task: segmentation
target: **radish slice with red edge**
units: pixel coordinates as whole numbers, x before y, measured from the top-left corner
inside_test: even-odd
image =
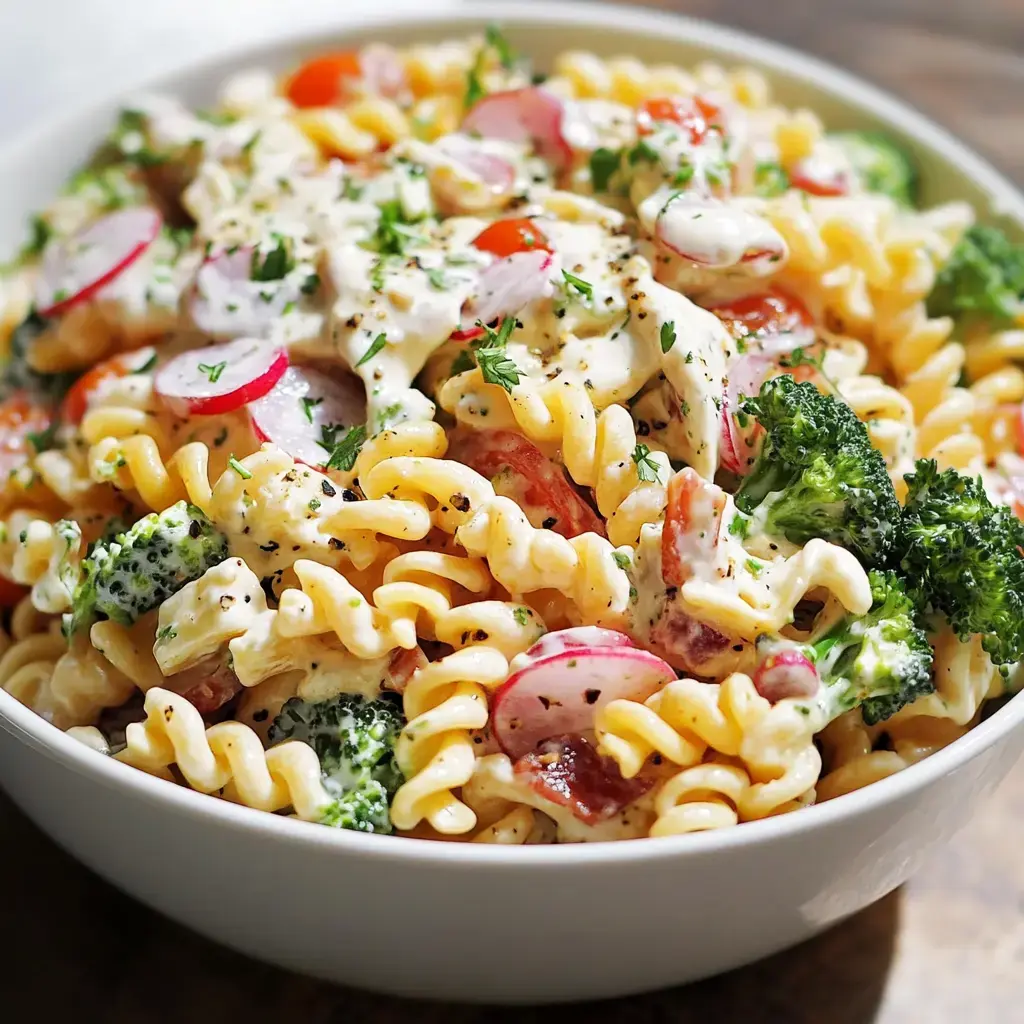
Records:
[[[686,193],[678,193],[667,202],[658,214],[655,229],[658,240],[676,254],[698,265],[721,269],[744,264],[760,273],[781,261],[787,252],[784,240],[768,221],[736,206]]]
[[[553,294],[552,272],[555,262],[554,256],[544,249],[517,253],[496,261],[482,271],[479,277],[477,294],[465,304],[462,314],[463,322],[477,326],[461,328],[452,334],[452,340],[465,340],[481,336],[484,332],[477,322],[487,324],[516,314],[529,303]]]
[[[179,415],[217,415],[231,412],[266,395],[277,383],[288,368],[288,357],[285,349],[256,339],[241,338],[234,341],[182,353],[161,367],[154,378],[154,389],[172,411]]]
[[[334,428],[339,441],[347,429],[364,424],[366,419],[366,401],[362,383],[350,375],[333,377],[311,367],[290,366],[268,394],[248,406],[254,431],[259,439],[277,445],[298,461],[314,467],[324,467],[330,454],[319,442],[324,439],[324,428]]]
[[[777,366],[776,362],[768,356],[757,353],[750,353],[737,358],[730,367],[722,413],[722,442],[720,460],[723,467],[738,475],[745,475],[751,467],[755,453],[753,441],[762,428],[753,419],[749,418],[745,427],[741,427],[737,420],[741,398],[757,395],[762,383]]]
[[[378,95],[393,97],[399,96],[408,87],[408,83],[404,65],[398,53],[393,47],[379,43],[370,43],[359,51],[359,64],[362,74],[362,84],[368,92]]]
[[[579,626],[546,633],[527,650],[520,658],[526,661],[522,663],[517,661],[518,667],[525,667],[525,663],[564,653],[565,651],[599,647],[635,647],[634,642],[627,635],[617,631],[595,626]]]
[[[453,134],[440,139],[436,144],[437,149],[446,157],[481,182],[478,187],[455,180],[451,176],[435,172],[431,176],[432,184],[439,195],[445,202],[458,209],[476,210],[496,205],[512,193],[515,183],[515,170],[512,164],[501,157],[484,150],[478,141],[459,134]]]
[[[516,143],[530,142],[538,155],[560,169],[570,166],[573,156],[573,150],[563,130],[566,108],[563,101],[540,87],[531,86],[518,89],[493,93],[481,99],[470,109],[462,123],[462,132]],[[577,130],[574,123],[573,132]]]
[[[593,646],[571,646],[560,652],[533,660],[513,673],[494,695],[492,725],[495,737],[507,755],[515,760],[535,750],[544,739],[567,734],[577,735],[593,728],[595,711],[614,699],[644,700],[676,677],[674,669],[656,655],[632,646],[628,640],[624,643]],[[558,640],[549,634],[548,645],[557,644]]]
[[[236,337],[246,335],[261,335],[284,314],[286,307],[302,299],[301,281],[289,278],[267,281],[251,281],[254,248],[240,247],[233,250],[211,254],[199,269],[189,307],[192,318],[199,330],[216,337]]]
[[[66,240],[51,242],[44,251],[35,297],[38,314],[45,318],[58,316],[74,306],[86,302],[131,266],[147,249],[158,236],[163,222],[159,213],[153,207],[141,206],[116,211],[93,223]]]
[[[794,649],[783,649],[765,657],[756,668],[751,680],[759,694],[772,703],[791,698],[810,699],[818,693],[820,678],[816,667],[804,654]]]

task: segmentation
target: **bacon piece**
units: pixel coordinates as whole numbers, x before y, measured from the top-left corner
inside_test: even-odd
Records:
[[[661,616],[651,629],[650,640],[655,652],[675,668],[682,671],[700,675],[702,666],[715,656],[720,654],[734,642],[731,638],[688,614],[671,601],[666,604]]]
[[[653,784],[653,780],[638,778],[624,780],[613,760],[600,756],[593,746],[580,736],[565,735],[544,741],[537,752],[532,752],[519,759],[513,767],[516,773],[527,777],[531,789],[552,802],[569,809],[576,818],[591,825],[607,820],[644,794]]]

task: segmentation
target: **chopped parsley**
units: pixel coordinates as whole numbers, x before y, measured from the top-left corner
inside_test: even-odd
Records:
[[[628,554],[618,551],[613,551],[612,555],[617,567],[623,570],[627,570],[631,565],[631,560]]]
[[[639,442],[632,453],[631,457],[636,466],[638,478],[642,482],[659,482],[659,467],[656,461],[652,459],[649,447]]]
[[[275,246],[261,258],[260,249],[253,251],[250,273],[250,279],[259,282],[268,282],[282,280],[295,266],[294,259],[292,255],[290,241],[283,236],[275,232],[272,236],[275,242]]]
[[[622,154],[620,150],[614,150],[601,146],[592,153],[589,161],[592,185],[595,192],[604,192],[608,191],[610,181],[620,166]]]
[[[513,71],[519,63],[520,59],[498,26],[490,23],[485,30],[484,43],[478,50],[474,61],[467,75],[465,99],[465,107],[469,109],[488,94],[482,79],[490,53],[494,54],[503,68]]]
[[[679,168],[675,173],[672,180],[672,185],[676,187],[683,187],[689,184],[694,177],[695,169],[693,165],[689,163],[682,163]]]
[[[324,402],[324,397],[316,398],[312,398],[304,396],[299,399],[300,405],[305,416],[310,424],[314,423],[313,414],[313,409]]]
[[[513,616],[516,622],[521,626],[526,626],[528,623],[531,616],[530,609],[520,606],[515,608],[513,611]]]
[[[762,563],[753,558],[749,558],[745,560],[745,565],[748,570],[755,578],[759,576],[765,566]]]
[[[320,275],[314,272],[307,276],[300,289],[303,294],[309,296],[314,294],[319,289],[321,282]]]
[[[442,268],[433,268],[426,271],[429,285],[436,290],[440,291],[444,291],[450,286]]]
[[[310,499],[308,503],[308,507],[310,511],[315,512],[321,507],[321,500],[315,497]]]
[[[450,375],[454,377],[462,373],[472,370],[476,365],[469,349],[461,349],[453,361],[450,370]]]
[[[642,161],[653,163],[659,162],[659,153],[644,139],[640,139],[634,146],[627,150],[627,158],[630,165],[633,166]]]
[[[43,430],[38,432],[30,432],[26,434],[26,438],[32,446],[37,454],[52,449],[55,445],[55,437],[59,424],[57,420],[55,420]]]
[[[199,363],[197,367],[199,371],[207,376],[210,383],[217,383],[228,364],[227,361],[222,361],[216,364]]]
[[[29,224],[30,230],[29,239],[23,247],[20,254],[20,259],[28,259],[39,256],[43,251],[53,235],[52,229],[47,221],[39,215],[32,215]]]
[[[672,348],[676,342],[677,338],[674,321],[667,321],[662,324],[660,331],[660,343],[662,354],[667,354]]]
[[[375,337],[366,351],[360,359],[356,362],[355,367],[358,368],[371,360],[384,348],[387,343],[387,339],[386,334],[382,332]]]
[[[477,361],[483,379],[486,383],[497,384],[510,393],[513,387],[517,385],[523,375],[513,360],[507,356],[504,346],[500,347],[487,347],[478,349],[476,353]]]
[[[172,640],[176,638],[178,634],[174,627],[171,625],[167,625],[158,630],[155,638],[156,642],[164,642]]]
[[[373,236],[364,243],[365,247],[377,252],[383,256],[403,256],[407,245],[411,241],[426,241],[412,226],[413,222],[409,221],[399,200],[393,199],[380,204],[380,216]]]
[[[761,162],[756,165],[754,175],[754,190],[757,195],[768,198],[780,195],[786,192],[790,186],[789,176],[785,170],[778,162]]]
[[[354,466],[367,435],[366,427],[362,425],[351,427],[339,441],[337,436],[344,428],[340,426],[326,426],[322,427],[322,439],[317,443],[329,453],[323,468],[349,472]]]
[[[232,469],[243,479],[251,479],[253,475],[233,454],[229,457],[228,466]]]
[[[593,300],[593,285],[577,276],[563,269],[562,274],[567,285],[573,289],[579,294],[588,300]]]

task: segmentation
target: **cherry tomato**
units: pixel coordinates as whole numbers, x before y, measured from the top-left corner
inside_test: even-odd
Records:
[[[0,578],[0,608],[12,608],[29,593],[28,588],[1,577]]]
[[[536,522],[569,539],[589,531],[604,536],[605,528],[601,519],[569,484],[561,470],[528,440],[511,431],[499,430],[458,431],[453,436],[447,457],[461,462],[489,479],[502,475],[495,483],[498,493],[514,499],[528,513],[533,512]]]
[[[552,248],[547,238],[529,218],[515,218],[496,221],[489,225],[474,238],[472,243],[476,248],[490,253],[499,258],[504,258],[516,253],[539,249],[551,252]]]
[[[153,355],[153,349],[146,349],[117,355],[94,366],[77,379],[67,393],[61,405],[60,418],[63,423],[76,424],[80,422],[87,411],[90,397],[100,385],[108,381],[124,377],[139,370]]]
[[[726,499],[725,492],[716,485],[703,480],[693,469],[687,467],[675,474],[669,482],[667,507],[662,539],[662,575],[665,582],[672,586],[681,586],[695,574],[699,564],[713,559],[718,540]]]
[[[792,187],[816,196],[827,197],[837,197],[849,194],[851,187],[850,178],[844,170],[813,159],[804,159],[791,168],[789,174]]]
[[[285,92],[289,100],[297,107],[306,108],[331,106],[346,94],[346,80],[359,80],[363,74],[359,52],[348,51],[314,58],[299,67],[288,82]]]
[[[646,100],[637,112],[637,128],[640,135],[652,134],[658,123],[675,123],[689,130],[692,145],[699,145],[704,142],[709,132],[714,129],[723,132],[723,112],[719,106],[700,96],[688,97],[657,97]]]
[[[800,300],[781,291],[771,291],[744,297],[731,302],[708,307],[721,321],[735,339],[746,339],[753,335],[772,335],[789,333],[814,326],[811,314]]]
[[[28,435],[42,433],[50,426],[52,419],[50,411],[32,403],[26,395],[18,393],[0,403],[0,485],[7,480],[10,473],[20,467],[34,450]]]

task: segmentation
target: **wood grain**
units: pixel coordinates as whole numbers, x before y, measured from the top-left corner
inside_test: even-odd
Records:
[[[933,858],[907,886],[811,943],[741,970],[678,990],[560,1012],[596,1023],[725,1021],[854,1024],[997,1022],[1023,1020],[1024,923],[1024,771],[1019,770],[951,845]],[[2,1020],[48,1020],[60,1009],[85,1023],[152,1024],[217,1021],[389,1024],[414,1018],[423,1024],[499,1024],[550,1019],[551,1011],[525,1008],[510,1010],[415,1004],[347,991],[271,969],[214,946],[139,906],[74,863],[0,796],[0,863],[7,888],[0,913],[0,932],[8,937]],[[1009,173],[1024,183],[1024,58],[1024,0],[771,0],[666,0],[660,6],[736,25],[816,53],[893,90],[960,134]]]

